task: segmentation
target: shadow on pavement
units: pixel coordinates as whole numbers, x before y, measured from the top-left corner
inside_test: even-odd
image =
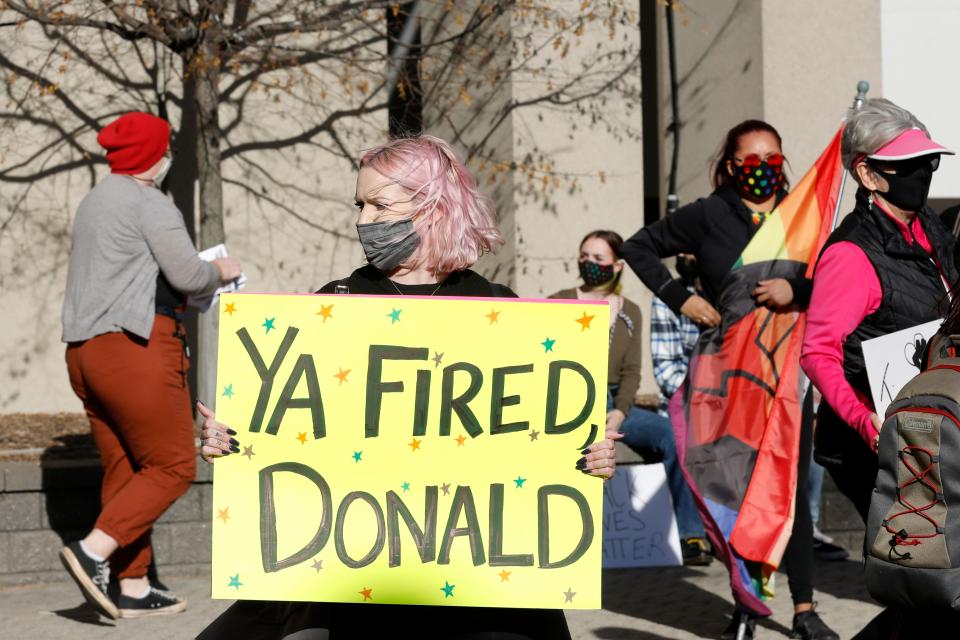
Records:
[[[854,600],[873,604],[877,603],[869,594],[866,588],[862,562],[853,560],[837,561],[830,562],[817,560],[815,565],[814,584],[815,592],[822,592],[841,599]]]
[[[621,627],[602,627],[593,630],[593,634],[604,640],[668,640],[667,637],[652,633],[638,630]]]
[[[684,579],[701,575],[697,570],[680,567],[665,568],[629,569],[608,569],[603,571],[603,609],[684,631],[700,637],[718,637],[730,620],[733,605],[723,596],[709,592]],[[602,638],[653,639],[660,637],[649,633],[622,630],[632,635],[603,635],[604,630],[597,630],[597,634]],[[768,619],[760,622],[761,627],[789,635],[790,629],[775,621]],[[606,633],[620,632],[620,629],[608,627]]]
[[[50,611],[51,614],[77,622],[102,627],[113,627],[114,625],[103,621],[99,613],[88,604],[84,603],[70,609],[65,609]]]

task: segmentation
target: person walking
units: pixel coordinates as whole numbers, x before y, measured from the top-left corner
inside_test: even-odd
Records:
[[[129,112],[109,124],[97,135],[111,170],[80,203],[74,223],[62,317],[67,367],[72,388],[83,404],[103,467],[101,510],[94,527],[83,539],[67,544],[60,552],[61,561],[92,606],[110,619],[183,612],[187,601],[166,590],[151,586],[147,574],[152,557],[151,529],[155,521],[189,488],[195,474],[194,430],[187,379],[188,358],[181,314],[186,294],[207,294],[241,274],[238,261],[230,257],[208,262],[201,259],[191,241],[178,208],[158,188],[172,161],[168,154],[170,131],[167,121],[146,113]],[[111,571],[120,579],[116,600],[108,591]]]

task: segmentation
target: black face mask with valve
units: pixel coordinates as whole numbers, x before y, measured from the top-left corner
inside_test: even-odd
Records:
[[[886,192],[879,192],[885,200],[905,211],[920,212],[926,205],[933,174],[939,164],[939,155],[885,163],[881,167],[874,163],[869,163],[872,169],[887,182],[888,188]],[[887,172],[893,169],[892,173]]]

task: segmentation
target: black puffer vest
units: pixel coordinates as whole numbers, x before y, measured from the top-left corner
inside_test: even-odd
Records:
[[[854,210],[831,235],[824,249],[835,243],[843,241],[851,242],[863,250],[878,275],[882,290],[882,300],[878,309],[864,319],[843,343],[845,376],[852,386],[869,397],[869,387],[861,345],[864,341],[944,317],[947,310],[948,300],[937,264],[942,268],[948,282],[952,284],[958,279],[953,257],[955,240],[936,215],[928,209],[920,213],[920,221],[934,251],[933,257],[918,245],[908,243],[892,219],[869,202],[861,190],[857,195],[857,204]]]

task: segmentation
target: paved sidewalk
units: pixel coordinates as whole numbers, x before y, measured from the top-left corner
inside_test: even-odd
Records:
[[[671,568],[632,570],[607,570],[604,575],[604,609],[599,611],[570,611],[567,617],[574,638],[578,640],[656,640],[664,638],[716,638],[725,625],[731,607],[726,574],[721,565],[716,563],[704,569]],[[85,605],[75,585],[67,583],[0,589],[0,638],[93,640],[123,638],[153,638],[157,640],[191,639],[230,603],[209,599],[209,578],[164,576],[166,584],[190,600],[187,612],[174,616],[114,621],[101,618]],[[823,617],[845,639],[851,637],[881,610],[864,591],[859,563],[847,562],[817,564],[817,597]],[[789,636],[792,609],[786,587],[786,576],[777,575],[778,597],[771,603],[775,615],[758,629],[758,638],[781,639]]]

